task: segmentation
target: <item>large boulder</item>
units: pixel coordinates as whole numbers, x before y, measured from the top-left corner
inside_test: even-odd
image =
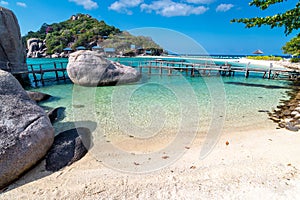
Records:
[[[114,62],[108,60],[104,58],[98,53],[94,51],[78,51],[70,54],[69,61],[67,67],[67,71],[70,78],[74,83],[83,86],[93,86],[112,85],[128,83],[134,82],[138,81],[141,77],[140,73],[136,69]]]
[[[40,159],[44,157],[54,141],[54,129],[51,124],[49,119],[42,108],[37,105],[33,100],[31,100],[26,92],[15,78],[10,73],[0,70],[0,100],[1,104],[0,113],[0,189],[19,177],[23,173],[37,163]]]
[[[81,127],[65,131],[56,136],[55,137],[54,142],[46,157],[46,171],[57,171],[61,169],[66,166],[68,166],[75,162],[79,160],[87,153],[90,148],[92,144],[92,136],[90,130],[87,128]]]
[[[16,17],[13,12],[7,9],[0,6],[0,69],[12,71],[27,71],[26,58],[26,50],[23,44],[21,36],[20,28]]]

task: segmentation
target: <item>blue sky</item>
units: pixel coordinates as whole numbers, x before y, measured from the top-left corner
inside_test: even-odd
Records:
[[[283,28],[270,29],[269,27],[246,29],[243,24],[230,23],[230,19],[237,18],[272,15],[294,7],[298,0],[293,0],[272,6],[265,11],[261,11],[257,8],[248,6],[250,0],[139,0],[52,0],[48,1],[44,0],[0,0],[0,5],[13,11],[17,16],[21,29],[22,36],[29,31],[37,31],[43,23],[49,23],[60,22],[69,19],[71,15],[78,13],[86,13],[99,20],[103,20],[108,24],[133,33],[138,34],[148,35],[167,49],[180,53],[202,53],[207,52],[210,54],[251,54],[255,49],[260,49],[267,54],[282,54],[281,47],[296,34],[296,32],[286,37]]]

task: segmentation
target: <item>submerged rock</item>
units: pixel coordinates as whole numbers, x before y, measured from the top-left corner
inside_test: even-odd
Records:
[[[47,116],[48,116],[52,124],[53,123],[54,123],[60,120],[62,120],[65,116],[64,112],[66,108],[64,107],[57,107],[59,108],[55,108],[51,110],[48,113],[47,111]]]
[[[38,102],[44,101],[49,99],[51,96],[51,95],[39,92],[27,91],[26,91],[30,98],[35,101]]]
[[[81,127],[65,131],[61,133],[55,137],[54,142],[46,157],[46,171],[57,171],[61,169],[66,166],[70,165],[76,161],[80,160],[88,151],[91,146],[92,141],[91,140],[91,133],[89,129]]]
[[[73,83],[83,86],[97,86],[112,85],[129,83],[138,81],[141,77],[141,75],[136,69],[114,62],[108,60],[104,58],[98,53],[94,51],[77,51],[77,52],[70,54],[69,61],[67,67],[67,71],[69,76]]]
[[[15,78],[10,73],[0,70],[0,100],[1,104],[0,115],[0,189],[19,177],[23,173],[37,163],[41,158],[45,156],[52,144],[54,139],[54,130],[49,119],[43,109],[30,99],[26,92]]]

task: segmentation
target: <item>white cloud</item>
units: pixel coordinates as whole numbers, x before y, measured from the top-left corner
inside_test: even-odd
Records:
[[[207,7],[201,6],[195,6],[197,7],[188,4],[182,3],[173,2],[172,0],[158,0],[160,1],[155,1],[151,3],[153,4],[142,4],[141,6],[141,10],[144,11],[151,13],[150,12],[154,11],[158,14],[168,17],[179,16],[188,16],[193,14],[195,15],[199,15],[205,13],[208,9]]]
[[[84,9],[89,10],[96,9],[98,8],[98,4],[92,0],[69,0],[69,2],[75,2],[76,4],[84,7]]]
[[[22,7],[26,8],[27,7],[26,3],[22,2],[17,2],[16,5]]]
[[[200,4],[209,4],[215,1],[216,0],[186,0],[187,3]]]
[[[122,13],[126,13],[126,14],[130,15],[133,13],[127,8],[131,8],[139,6],[142,2],[143,4],[143,0],[121,0],[117,1],[110,5],[109,9],[112,10]]]
[[[5,1],[1,0],[3,1],[0,1],[0,4],[3,5],[9,5],[9,3]]]
[[[220,4],[216,9],[217,12],[226,12],[228,11],[233,7],[235,6],[232,4]]]

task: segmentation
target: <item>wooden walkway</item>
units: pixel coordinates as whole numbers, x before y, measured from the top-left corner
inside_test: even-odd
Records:
[[[70,78],[68,78],[66,68],[67,62],[52,62],[54,63],[34,64],[29,64],[28,67],[28,71],[15,71],[11,72],[13,75],[26,74],[30,75],[31,74],[33,78],[33,82],[34,82],[36,86],[40,83],[45,86],[45,82],[56,81],[61,81],[61,80],[65,81]],[[48,66],[45,68],[46,64]]]
[[[243,74],[247,78],[252,74],[256,75],[260,75],[264,78],[273,79],[298,80],[300,79],[300,72],[295,70],[287,69],[274,69],[271,65],[269,69],[263,68],[243,67],[233,66],[229,64],[217,65],[211,62],[201,63],[203,64],[170,61],[158,60],[152,61],[138,62],[138,68],[141,73],[155,74],[172,76],[173,75],[181,75],[183,71],[189,76],[193,77],[198,76],[235,76],[236,73]],[[54,63],[34,64],[27,65],[28,71],[11,71],[8,69],[2,69],[8,71],[14,75],[25,74],[32,75],[33,81],[36,87],[40,84],[45,85],[45,82],[54,81],[65,81],[70,78],[67,75],[66,67],[68,62],[52,62]],[[133,64],[131,62],[131,67]]]
[[[262,78],[275,79],[282,79],[295,80],[300,79],[300,73],[296,71],[288,69],[274,69],[271,64],[270,69],[263,68],[243,67],[233,66],[229,64],[218,65],[211,63],[206,63],[200,64],[180,62],[166,61],[149,61],[139,65],[139,69],[141,73],[146,69],[148,72],[148,74],[157,74],[161,75],[166,74],[170,76],[174,74],[174,71],[186,72],[186,74],[192,77],[199,76],[209,76],[214,75],[229,76],[233,76],[237,73],[243,73],[246,78],[248,78],[250,74],[262,75]]]

